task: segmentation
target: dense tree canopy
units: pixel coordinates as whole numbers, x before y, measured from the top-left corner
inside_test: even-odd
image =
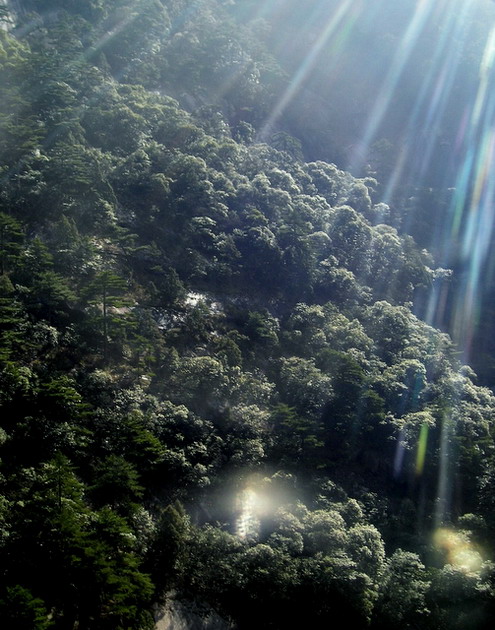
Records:
[[[182,0],[6,2],[0,40],[0,622],[13,629],[142,630],[153,627],[153,605],[171,599],[212,609],[235,628],[287,628],[303,603],[308,624],[319,628],[342,615],[360,628],[488,628],[495,605],[493,582],[495,395],[477,382],[472,368],[460,365],[452,339],[419,318],[417,304],[449,274],[395,221],[394,210],[380,199],[374,177],[352,175],[287,132],[297,130],[293,107],[271,137],[265,124],[287,84],[269,19],[258,16],[259,3]],[[287,2],[296,25],[302,3]]]

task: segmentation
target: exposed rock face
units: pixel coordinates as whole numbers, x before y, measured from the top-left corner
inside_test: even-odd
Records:
[[[164,605],[155,611],[156,630],[235,630],[236,626],[223,618],[210,607],[193,602],[187,601],[180,601],[171,597],[167,601]]]

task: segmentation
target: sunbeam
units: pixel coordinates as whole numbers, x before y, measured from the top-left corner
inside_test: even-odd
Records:
[[[413,52],[424,27],[435,5],[429,0],[419,0],[414,15],[401,40],[396,54],[391,65],[386,74],[372,111],[370,115],[362,138],[350,161],[349,169],[353,172],[361,167],[363,156],[367,155],[370,146],[380,125],[390,106],[400,79],[410,57]]]
[[[487,40],[483,57],[480,66],[478,88],[471,109],[460,122],[458,138],[464,154],[457,176],[457,180],[449,214],[449,223],[444,231],[443,244],[444,257],[453,261],[457,257],[464,270],[462,277],[463,291],[458,294],[453,312],[453,328],[455,340],[463,350],[465,363],[469,361],[471,344],[481,304],[483,276],[491,241],[495,217],[493,208],[495,188],[491,174],[495,157],[495,140],[493,124],[495,110],[493,88],[493,65],[495,54],[495,29],[492,29]]]
[[[495,248],[495,1],[489,0],[0,0],[0,565],[0,626],[7,628],[291,628],[302,608],[308,627],[323,628],[345,618],[358,630],[391,628],[489,630],[495,613]]]
[[[331,66],[338,63],[339,56],[344,48],[358,14],[359,8],[353,0],[343,0],[322,31],[295,73],[270,115],[265,122],[259,135],[262,139],[270,135],[271,131],[280,117],[291,101],[298,93],[304,81],[308,76],[318,57],[327,44],[332,40],[332,57],[329,61],[329,72]]]

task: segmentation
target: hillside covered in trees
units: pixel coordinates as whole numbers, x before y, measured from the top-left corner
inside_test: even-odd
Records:
[[[281,55],[275,17],[280,19],[289,37],[300,19],[292,1],[268,3],[212,0],[16,0],[2,4],[0,39],[0,625],[11,630],[152,630],[162,605],[179,605],[203,619],[205,628],[290,629],[302,608],[309,627],[322,628],[340,618],[360,629],[489,630],[495,614],[495,396],[460,359],[459,348],[425,316],[430,297],[443,294],[451,275],[424,246],[428,228],[411,227],[399,197],[384,194],[386,167],[349,170],[339,160],[339,135],[320,151],[298,101],[282,108],[295,61]],[[328,20],[349,3],[327,2]]]

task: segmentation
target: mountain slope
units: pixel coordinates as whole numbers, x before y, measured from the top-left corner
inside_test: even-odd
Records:
[[[173,591],[177,599],[212,607],[237,627],[284,628],[306,600],[308,622],[318,626],[341,613],[361,627],[488,627],[493,606],[490,542],[493,532],[493,393],[475,385],[472,369],[459,366],[450,338],[414,316],[414,301],[442,288],[444,270],[433,270],[430,255],[390,225],[390,208],[375,198],[376,180],[355,177],[327,162],[302,162],[297,141],[281,134],[269,145],[255,140],[284,75],[252,31],[239,29],[220,2],[167,2],[31,2],[19,3],[16,30],[0,33],[0,139],[1,387],[0,618],[11,628],[153,628],[152,605]]]

